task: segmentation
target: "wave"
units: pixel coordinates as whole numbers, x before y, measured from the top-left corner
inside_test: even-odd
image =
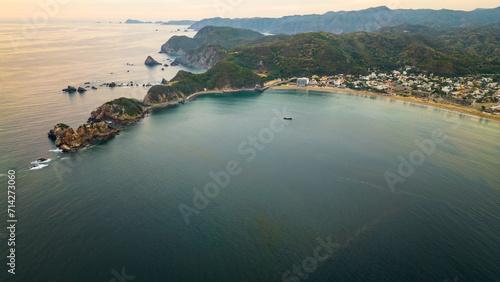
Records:
[[[53,152],[58,153],[64,152],[60,149],[58,147],[57,149],[53,149],[49,150],[49,152]]]
[[[42,164],[46,164],[50,162],[51,161],[53,161],[50,158],[48,159],[43,159],[43,160],[41,159],[31,162],[31,164],[38,165]]]
[[[41,169],[48,166],[48,164],[40,164],[36,165],[30,168],[30,170],[36,170]]]

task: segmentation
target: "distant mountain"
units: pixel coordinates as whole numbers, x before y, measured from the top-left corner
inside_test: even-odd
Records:
[[[161,23],[164,25],[191,25],[195,23],[197,21],[189,20],[172,20],[170,21]]]
[[[150,21],[146,22],[138,20],[129,19],[124,22],[127,24],[152,24],[152,22]]]
[[[383,26],[396,26],[404,23],[429,26],[439,28],[461,27],[474,25],[478,25],[496,22],[500,19],[500,7],[492,9],[477,9],[469,12],[441,9],[443,10],[432,10],[426,9],[414,10],[402,9],[392,10],[384,6],[357,11],[350,11],[330,12],[320,15],[306,15],[302,16],[298,15],[279,18],[242,18],[238,19],[218,18],[210,18],[199,21],[190,26],[190,28],[197,30],[209,25],[216,26],[230,26],[228,27],[251,29],[262,33],[279,34],[277,33],[292,34],[321,31],[336,33],[345,33],[357,31],[374,31]]]

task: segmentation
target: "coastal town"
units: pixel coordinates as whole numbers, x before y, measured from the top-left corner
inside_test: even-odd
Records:
[[[329,89],[348,89],[360,91],[371,92],[385,96],[395,96],[413,98],[421,102],[433,104],[455,105],[461,107],[497,116],[500,116],[500,75],[483,75],[455,77],[444,77],[431,74],[415,74],[410,66],[404,71],[399,71],[395,70],[389,73],[372,71],[369,75],[359,75],[341,74],[330,76],[321,76],[314,75],[310,77],[294,78],[283,81],[279,81],[274,85],[283,85],[301,87],[315,87]]]

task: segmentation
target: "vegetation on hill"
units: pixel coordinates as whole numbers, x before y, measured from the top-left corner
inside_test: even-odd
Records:
[[[267,44],[250,47],[244,46],[234,47],[225,60],[267,75],[271,78],[310,75],[314,74],[323,75],[338,73],[365,74],[370,69],[388,70],[399,69],[409,66],[417,66],[416,71],[431,72],[444,75],[478,73],[496,73],[500,69],[499,50],[500,29],[491,28],[483,29],[470,28],[470,31],[464,30],[454,33],[450,31],[440,36],[428,36],[416,33],[391,34],[393,33],[357,32],[337,35],[320,32],[293,35],[287,39]]]
[[[135,116],[140,115],[142,114],[144,110],[141,104],[138,100],[129,98],[122,97],[108,102],[105,104],[112,106],[121,115],[125,114],[131,116]]]
[[[249,69],[242,67],[230,62],[225,61],[221,61],[205,73],[195,74],[184,71],[179,71],[177,75],[171,80],[171,85],[157,85],[150,88],[145,98],[146,104],[154,104],[174,101],[185,97],[196,92],[203,91],[204,89],[211,90],[237,89],[246,88],[254,88],[256,84],[260,84],[262,81],[261,77]]]
[[[226,27],[206,26],[198,31],[196,35],[192,38],[185,36],[174,36],[167,41],[161,48],[161,52],[166,53],[182,53],[178,51],[181,50],[185,53],[189,50],[196,48],[209,43],[218,45],[223,48],[228,49],[241,45],[249,39],[262,37],[265,35],[254,31],[243,29]]]

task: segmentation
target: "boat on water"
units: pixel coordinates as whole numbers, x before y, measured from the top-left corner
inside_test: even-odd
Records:
[[[292,120],[292,117],[283,117],[284,120]]]

